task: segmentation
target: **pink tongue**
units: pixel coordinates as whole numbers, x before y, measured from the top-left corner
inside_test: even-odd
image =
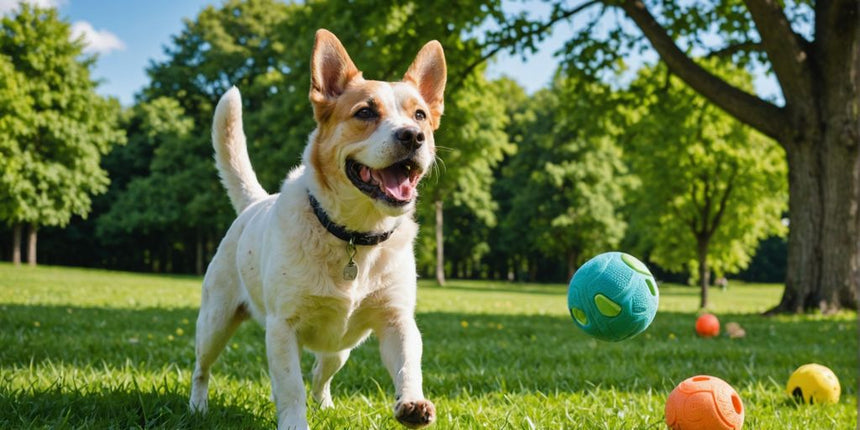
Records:
[[[410,200],[412,197],[414,189],[407,175],[399,169],[387,169],[385,170],[377,170],[373,172],[374,176],[381,185],[382,188],[388,196],[401,201]]]

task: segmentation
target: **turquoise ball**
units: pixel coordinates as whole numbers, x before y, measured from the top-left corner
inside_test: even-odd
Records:
[[[656,280],[645,265],[635,257],[621,252],[608,252],[596,256],[588,261],[576,271],[570,282],[568,292],[568,306],[570,314],[576,325],[593,337],[607,341],[619,341],[631,338],[644,331],[654,319],[659,301],[659,293]]]

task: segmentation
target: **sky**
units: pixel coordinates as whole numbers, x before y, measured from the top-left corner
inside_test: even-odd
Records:
[[[87,52],[98,54],[98,60],[93,71],[93,78],[101,81],[97,91],[103,95],[116,97],[125,107],[134,104],[134,95],[148,83],[145,68],[152,62],[164,60],[163,47],[171,45],[171,37],[180,33],[186,19],[194,19],[203,8],[209,5],[219,6],[223,0],[27,0],[42,7],[57,7],[61,18],[71,23],[73,35],[84,34],[88,43]],[[513,78],[530,93],[548,85],[559,61],[553,55],[573,32],[570,26],[557,25],[552,36],[538,46],[538,52],[527,57],[525,61],[518,55],[501,54],[489,65],[488,74],[490,78],[506,75]],[[757,92],[766,97],[779,93],[772,78],[761,76],[756,81]],[[0,0],[0,14],[10,13],[16,7],[18,0]],[[546,13],[547,7],[545,3],[535,1],[527,5],[533,14]]]

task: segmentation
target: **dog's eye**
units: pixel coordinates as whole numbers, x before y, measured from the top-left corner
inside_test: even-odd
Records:
[[[363,120],[367,120],[374,119],[378,117],[378,113],[372,109],[368,107],[364,107],[355,112],[354,117]]]
[[[420,109],[415,112],[414,117],[417,121],[422,121],[426,119],[426,114],[422,109],[421,111]]]

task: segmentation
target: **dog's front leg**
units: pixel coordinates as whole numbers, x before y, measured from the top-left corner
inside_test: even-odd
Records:
[[[432,423],[435,419],[435,405],[424,398],[422,387],[421,365],[422,343],[419,331],[413,318],[409,317],[392,322],[377,332],[380,342],[380,348],[382,359],[393,380],[395,388],[395,397],[394,414],[397,420],[407,427],[414,428],[424,427]]]
[[[304,430],[309,429],[306,414],[306,395],[301,373],[300,360],[301,352],[296,331],[285,318],[270,315],[266,321],[266,344],[268,363],[272,387],[272,392],[278,415],[278,430]]]

